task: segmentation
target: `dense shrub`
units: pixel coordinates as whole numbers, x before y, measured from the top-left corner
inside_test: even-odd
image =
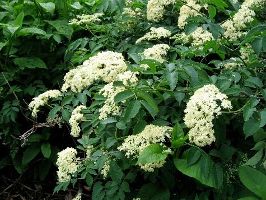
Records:
[[[265,55],[266,49],[265,0],[232,1],[228,0],[188,0],[184,1],[134,0],[129,1],[107,0],[87,1],[7,1],[1,7],[1,18],[3,30],[1,37],[2,88],[1,99],[3,103],[0,122],[3,129],[1,136],[11,155],[2,159],[2,163],[12,161],[13,165],[19,173],[24,173],[32,162],[38,177],[44,179],[51,166],[57,166],[57,184],[55,191],[65,190],[72,187],[78,191],[76,199],[80,199],[82,194],[91,195],[91,199],[265,199],[266,195],[265,129],[266,121]],[[30,120],[34,120],[32,129]]]

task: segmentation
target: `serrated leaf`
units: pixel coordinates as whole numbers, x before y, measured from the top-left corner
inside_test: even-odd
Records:
[[[115,161],[111,161],[110,163],[110,167],[109,174],[111,178],[114,182],[118,182],[119,183],[122,179],[124,174],[123,173],[121,169],[117,164]]]

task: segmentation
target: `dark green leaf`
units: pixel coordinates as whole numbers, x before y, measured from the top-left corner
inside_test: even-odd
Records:
[[[20,67],[21,69],[30,68],[47,68],[45,63],[40,58],[36,57],[19,57],[21,58],[16,58],[14,59],[14,63]]]
[[[36,145],[31,145],[33,146],[29,146],[23,153],[22,161],[22,165],[27,165],[29,163],[39,154],[40,150],[40,146]]]
[[[137,100],[130,102],[126,109],[124,117],[125,122],[126,121],[128,121],[133,118],[137,115],[141,107],[141,103]]]
[[[51,154],[51,147],[50,143],[43,143],[41,146],[41,151],[43,155],[45,158],[49,158]]]
[[[118,102],[124,101],[134,96],[134,93],[132,91],[128,90],[121,92],[116,95],[114,99],[115,103],[120,103]]]

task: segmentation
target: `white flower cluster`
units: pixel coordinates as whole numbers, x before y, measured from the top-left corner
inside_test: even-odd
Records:
[[[125,90],[125,87],[121,86],[117,86],[117,87],[113,85],[113,82],[107,84],[101,89],[99,93],[103,95],[106,99],[103,106],[99,110],[100,113],[99,118],[101,120],[107,119],[106,118],[111,115],[112,116],[119,115],[121,112],[120,107],[115,103],[114,98],[117,94]]]
[[[87,14],[77,15],[75,19],[72,19],[69,23],[69,24],[74,25],[84,25],[92,23],[99,22],[102,20],[98,19],[104,15],[103,13],[94,13],[96,14],[89,15]]]
[[[231,70],[236,68],[244,66],[243,65],[243,63],[239,58],[233,57],[229,59],[224,61],[223,64],[224,68],[227,69]]]
[[[190,17],[202,15],[200,13],[200,11],[202,7],[201,5],[197,3],[197,0],[186,0],[186,4],[183,5],[180,9],[180,11],[178,21],[178,27],[181,29],[183,29],[187,23],[187,19]]]
[[[232,19],[227,20],[222,24],[221,25],[225,31],[223,35],[225,38],[230,40],[231,41],[237,40],[239,38],[246,32],[241,31],[246,28],[248,24],[255,20],[254,19],[254,18],[256,14],[253,9],[256,7],[261,6],[266,2],[265,0],[245,0],[241,6],[240,7],[240,8],[233,17]]]
[[[201,46],[208,41],[210,41],[214,39],[211,33],[201,27],[198,27],[196,30],[191,33],[192,41],[193,39],[192,46]]]
[[[147,6],[147,18],[148,20],[157,22],[161,20],[163,18],[165,11],[165,7],[175,3],[175,0],[149,0]]]
[[[151,31],[145,34],[145,35],[137,40],[136,43],[139,43],[145,40],[149,41],[163,38],[167,38],[171,36],[171,31],[168,31],[170,30],[163,28],[165,27],[154,28],[156,27],[151,27],[150,30]]]
[[[58,90],[49,90],[45,92],[36,97],[34,97],[32,101],[31,101],[29,105],[29,109],[33,112],[31,113],[33,117],[37,117],[37,113],[39,112],[39,108],[42,106],[43,106],[48,103],[49,99],[54,98],[56,98],[62,95],[62,93]]]
[[[170,132],[172,131],[172,128],[167,126],[158,126],[154,125],[150,124],[152,125],[147,125],[141,133],[135,135],[131,135],[127,137],[124,141],[121,146],[118,147],[118,150],[123,151],[125,151],[125,155],[129,158],[132,156],[134,158],[138,158],[140,152],[144,150],[145,148],[151,144],[155,144],[158,143],[164,146],[164,144],[163,144],[166,140],[171,138]],[[162,167],[164,163],[164,161],[160,161],[160,162],[153,163],[149,163],[144,165],[140,165],[141,168],[146,171],[152,172],[156,168]]]
[[[88,60],[84,61],[83,65],[71,70],[65,75],[64,80],[65,81],[62,87],[63,92],[67,91],[69,88],[74,92],[79,92],[89,86],[97,80],[102,80],[108,83],[114,81],[117,77],[117,75],[127,70],[127,66],[123,57],[121,53],[114,52],[110,51],[104,51],[106,52],[101,52],[96,55],[92,57]]]
[[[78,192],[76,196],[73,198],[71,199],[74,200],[81,200],[82,198],[82,193],[80,192]]]
[[[58,174],[58,181],[61,182],[65,182],[70,181],[72,175],[77,172],[79,166],[79,162],[76,156],[77,154],[77,153],[76,149],[68,147],[68,148],[65,149],[58,153],[58,158],[56,162],[56,164],[58,167],[57,176]]]
[[[139,74],[138,72],[126,71],[118,75],[117,80],[123,82],[123,85],[128,86],[136,85],[136,84],[138,81],[137,75]]]
[[[100,173],[102,174],[104,179],[106,178],[109,172],[110,168],[110,160],[109,160],[105,161],[105,162],[102,168]]]
[[[170,48],[170,46],[166,44],[158,44],[156,45],[155,45],[150,48],[144,50],[143,55],[144,59],[152,59],[157,61],[161,63],[163,63],[165,60],[165,58],[167,54],[167,52]]]
[[[189,101],[185,110],[185,114],[184,121],[186,125],[190,130],[188,134],[190,142],[195,144],[201,147],[208,145],[215,141],[213,126],[213,121],[215,117],[221,115],[221,108],[228,109],[232,109],[231,103],[226,95],[220,92],[218,88],[214,85],[209,84],[204,86],[196,91]]]
[[[142,14],[142,10],[140,8],[136,8],[134,9],[129,7],[125,7],[123,10],[122,14],[125,15],[136,18],[136,17],[140,17],[144,14]]]
[[[247,44],[247,45],[241,47],[240,50],[240,58],[246,63],[250,62],[253,59],[251,58],[257,59],[256,53],[255,52],[251,45]]]
[[[79,137],[81,129],[80,130],[79,124],[83,119],[84,121],[84,116],[81,111],[84,109],[86,109],[86,106],[81,105],[77,107],[76,107],[72,112],[71,116],[69,120],[69,123],[71,127],[71,131],[70,135],[72,135],[74,137]]]

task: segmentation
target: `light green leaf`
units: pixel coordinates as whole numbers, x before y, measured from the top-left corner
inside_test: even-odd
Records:
[[[55,10],[55,3],[51,2],[47,2],[49,3],[39,3],[42,8],[47,12],[53,14]]]
[[[158,162],[162,161],[166,159],[168,155],[168,153],[163,151],[163,148],[158,144],[152,144],[148,146],[143,150],[141,151],[139,155],[137,163],[138,162],[140,164],[144,164]]]
[[[266,188],[265,190],[266,182],[266,175],[259,171],[251,167],[244,165],[239,168],[239,176],[242,183],[251,191],[263,199],[266,199]]]
[[[23,28],[20,30],[19,30],[18,34],[19,36],[34,35],[46,35],[46,32],[41,29],[34,27],[30,27],[28,28]]]

